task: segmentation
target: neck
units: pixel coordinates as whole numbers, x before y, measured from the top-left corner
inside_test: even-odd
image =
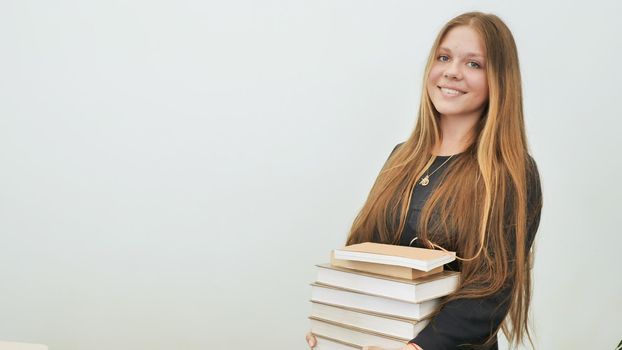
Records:
[[[441,141],[435,147],[433,153],[438,156],[445,156],[460,153],[464,151],[469,146],[473,140],[475,131],[475,127],[479,119],[479,115],[465,116],[451,116],[441,115],[439,124],[441,131]]]

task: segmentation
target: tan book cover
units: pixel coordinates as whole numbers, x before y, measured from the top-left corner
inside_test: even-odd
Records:
[[[336,259],[333,252],[331,255],[331,265],[344,268],[386,276],[413,280],[422,277],[438,273],[443,271],[444,267],[440,266],[427,272],[403,266],[374,263],[359,261]]]
[[[448,252],[440,250],[377,243],[365,242],[344,247],[333,251],[335,258],[342,260],[357,261],[403,266],[428,272],[438,267],[455,260],[455,252]]]

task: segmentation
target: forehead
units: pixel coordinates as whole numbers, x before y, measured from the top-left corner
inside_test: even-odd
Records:
[[[478,32],[467,26],[459,26],[451,29],[446,33],[439,46],[439,51],[448,51],[456,55],[467,56],[476,56],[485,57],[485,48]]]

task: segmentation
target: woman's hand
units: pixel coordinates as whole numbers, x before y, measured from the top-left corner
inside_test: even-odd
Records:
[[[315,336],[310,332],[308,332],[305,337],[308,344],[311,349],[313,349],[317,344],[317,340]]]

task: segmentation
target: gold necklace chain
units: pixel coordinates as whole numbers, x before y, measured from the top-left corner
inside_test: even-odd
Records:
[[[429,183],[429,176],[433,175],[433,174],[446,164],[453,156],[452,154],[447,160],[446,160],[431,173],[428,174],[418,183],[422,186],[427,186]]]

